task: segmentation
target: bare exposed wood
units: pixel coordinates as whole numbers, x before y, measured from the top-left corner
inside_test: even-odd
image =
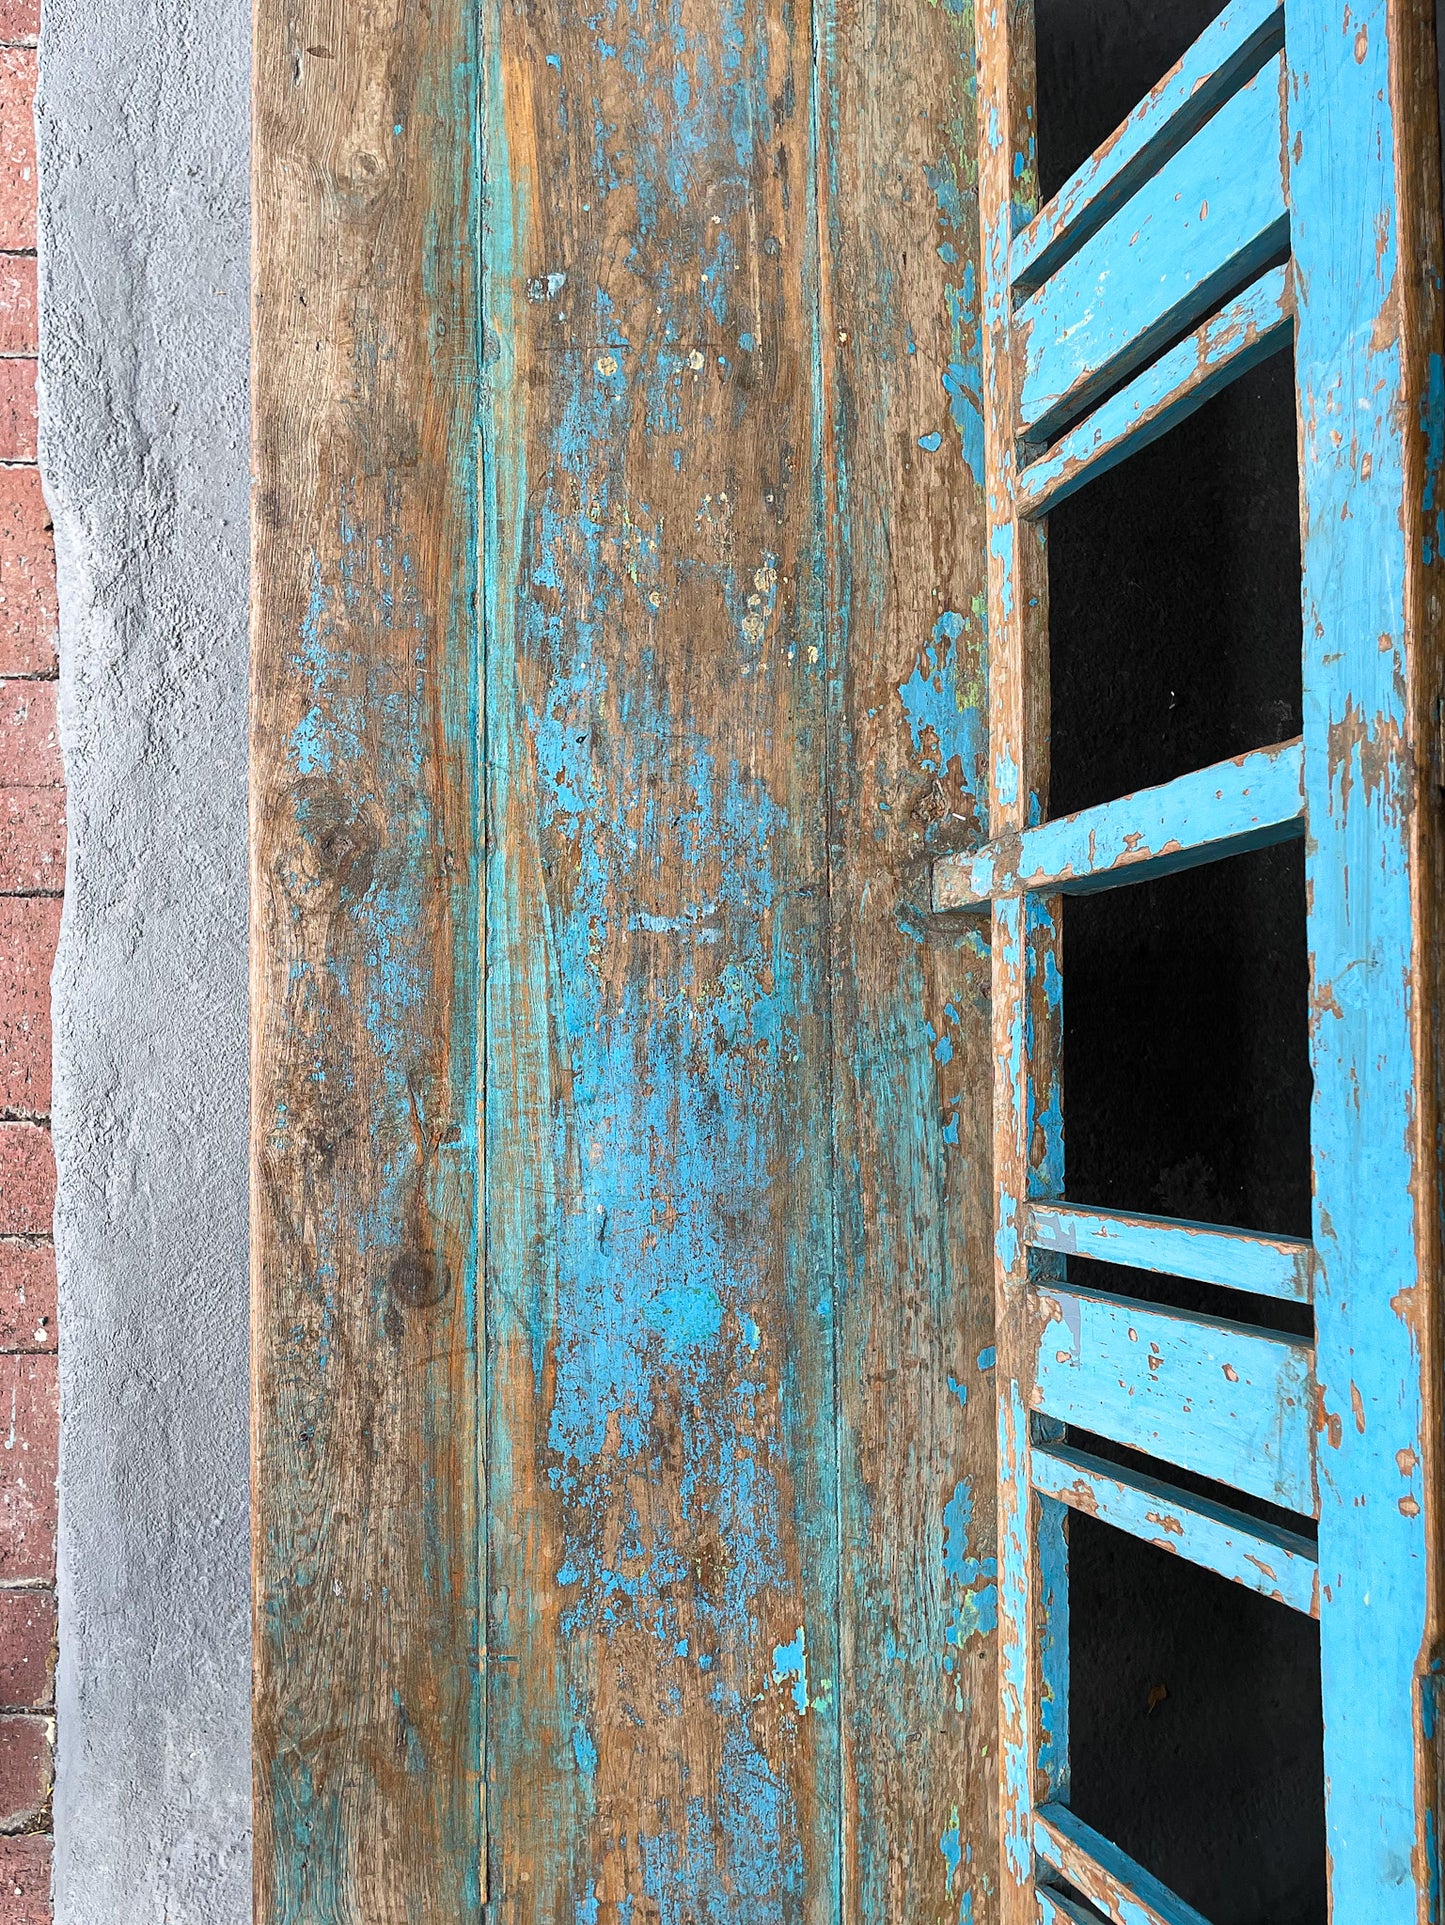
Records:
[[[830,649],[840,714],[833,750],[834,1066],[837,1160],[844,1807],[842,1917],[850,1921],[992,1919],[996,1875],[994,1453],[988,957],[980,932],[929,920],[927,855],[941,831],[978,840],[987,832],[987,653],[973,27],[971,10],[899,0],[842,0],[819,10],[825,104],[820,196],[825,217],[825,417],[830,451],[824,519],[832,547]]]
[[[1022,1235],[1024,1209],[1033,1197],[1060,1194],[1063,1182],[1059,1042],[1057,899],[1016,894],[995,899],[992,912],[993,1173],[995,1188],[995,1308],[998,1350],[998,1532],[1000,1575],[1000,1633],[998,1758],[1000,1810],[999,1916],[1002,1925],[1034,1925],[1033,1813],[1038,1803],[1068,1796],[1066,1527],[1064,1507],[1034,1491],[1029,1466],[1038,1312],[1029,1284],[1031,1257]],[[989,827],[994,839],[1017,837],[1048,810],[1047,574],[1043,527],[1018,516],[1015,424],[1019,415],[1007,267],[1011,235],[1037,204],[1033,141],[1033,14],[1030,0],[1012,0],[979,14],[979,163],[984,289],[984,438],[987,469],[990,768]]]
[[[477,763],[474,630],[474,67],[466,7],[257,0],[255,55],[254,555],[252,740],[255,1915],[263,1922],[477,1920],[481,1847],[476,1199]]]

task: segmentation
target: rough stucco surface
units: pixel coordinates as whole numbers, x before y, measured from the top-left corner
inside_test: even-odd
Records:
[[[60,559],[62,715],[71,833],[62,949],[55,976],[62,1422],[56,1894],[59,1925],[238,1925],[249,1916],[246,1003],[247,159],[250,13],[242,0],[46,0],[40,83],[43,464]]]

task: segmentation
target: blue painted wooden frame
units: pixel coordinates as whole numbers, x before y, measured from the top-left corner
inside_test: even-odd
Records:
[[[1307,1248],[1213,1232],[1203,1274],[1315,1303],[1316,1345],[1292,1346],[1291,1396],[1312,1399],[1313,1464],[1285,1500],[1319,1512],[1318,1573],[1304,1539],[1282,1546],[1300,1565],[1287,1602],[1320,1616],[1331,1918],[1338,1925],[1422,1925],[1439,1917],[1437,1702],[1440,1640],[1438,1071],[1440,790],[1440,460],[1445,447],[1445,383],[1440,354],[1440,179],[1431,8],[1405,0],[1286,0],[1278,72],[1290,261],[1133,378],[1087,420],[1041,451],[1100,385],[1163,346],[1158,285],[1134,298],[1121,271],[1111,298],[1128,325],[1090,321],[1081,345],[1072,319],[1133,245],[1127,197],[1164,209],[1180,173],[1231,177],[1207,122],[1252,86],[1281,42],[1281,9],[1237,0],[1042,213],[1034,192],[1032,6],[1003,0],[980,13],[980,188],[985,280],[985,431],[990,529],[990,843],[935,864],[934,908],[991,907],[995,1058],[996,1304],[999,1338],[1001,1925],[1085,1916],[1039,1877],[1060,1872],[1116,1921],[1196,1919],[1198,1915],[1067,1814],[1067,1581],[1061,1500],[1147,1535],[1150,1502],[1172,1497],[1195,1558],[1247,1583],[1231,1512],[1082,1462],[1058,1444],[1059,1417],[1081,1418],[1049,1389],[1064,1256],[1116,1234],[1129,1261],[1200,1276],[1194,1227],[1064,1206],[1058,943],[1061,890],[1119,885],[1303,829],[1310,908],[1313,1236]],[[1046,507],[1154,437],[1281,340],[1294,319],[1303,536],[1304,739],[1269,752],[1271,792],[1287,774],[1296,794],[1256,810],[1245,790],[1261,751],[1237,762],[1238,778],[1207,770],[1062,823],[1043,822],[1048,779]],[[1188,291],[1200,222],[1180,219],[1154,270]],[[1242,280],[1279,224],[1250,215],[1230,256]],[[1075,1363],[1105,1389],[1118,1368],[1075,1345]],[[1225,1480],[1259,1490],[1262,1466],[1246,1453]],[[1230,290],[1217,247],[1206,265],[1215,307]],[[1171,312],[1207,315],[1209,303],[1190,292]],[[1190,1344],[1207,1319],[1177,1318]]]

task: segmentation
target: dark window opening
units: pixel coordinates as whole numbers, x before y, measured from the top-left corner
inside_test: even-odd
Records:
[[[1048,521],[1051,673],[1050,814],[1067,815],[1301,732],[1302,614],[1293,356],[1284,351],[1242,377],[1165,436],[1090,484],[1051,513]]]
[[[1074,1201],[1296,1236],[1311,1235],[1307,997],[1308,984],[1302,844],[1296,841],[1132,886],[1065,900],[1063,925],[1064,1117],[1066,1191]],[[1148,1273],[1135,1273],[1128,1289],[1111,1266],[1114,1289],[1149,1295]],[[1188,1307],[1188,1285],[1173,1284],[1172,1299]]]
[[[1128,1852],[1216,1925],[1321,1925],[1326,1915],[1323,1755],[1318,1626],[1305,1616],[1081,1514],[1069,1514],[1072,1804],[1078,1815]]]
[[[1140,102],[1223,9],[1223,0],[1045,0],[1036,0],[1038,157],[1041,197],[1046,202]]]

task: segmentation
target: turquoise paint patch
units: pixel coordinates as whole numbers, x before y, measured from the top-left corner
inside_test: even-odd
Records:
[[[1429,357],[1426,392],[1421,401],[1421,427],[1427,441],[1422,509],[1426,525],[1423,535],[1423,560],[1426,567],[1445,551],[1445,504],[1441,503],[1442,468],[1445,464],[1445,363],[1437,352]]]
[[[925,451],[930,453],[938,451],[942,444],[942,435],[937,431],[931,431],[918,438],[917,445]]]
[[[573,1751],[578,1770],[589,1781],[595,1778],[598,1761],[596,1746],[587,1730],[580,1724],[574,1726],[572,1736]]]
[[[979,807],[985,779],[984,760],[986,737],[986,665],[981,637],[973,627],[973,615],[949,610],[939,616],[911,677],[897,688],[908,718],[914,749],[925,772],[940,774],[954,770],[965,795]],[[973,630],[973,648],[966,652],[963,643]]]
[[[997,1359],[996,1346],[987,1346],[978,1353],[977,1366],[980,1371],[988,1371],[995,1368]]]
[[[326,722],[320,707],[312,707],[296,726],[291,737],[290,753],[299,774],[308,775],[315,773],[329,774],[333,766],[332,747]]]
[[[805,1628],[800,1626],[793,1640],[774,1648],[772,1680],[776,1686],[792,1680],[791,1693],[795,1709],[801,1715],[808,1710],[807,1654]]]

